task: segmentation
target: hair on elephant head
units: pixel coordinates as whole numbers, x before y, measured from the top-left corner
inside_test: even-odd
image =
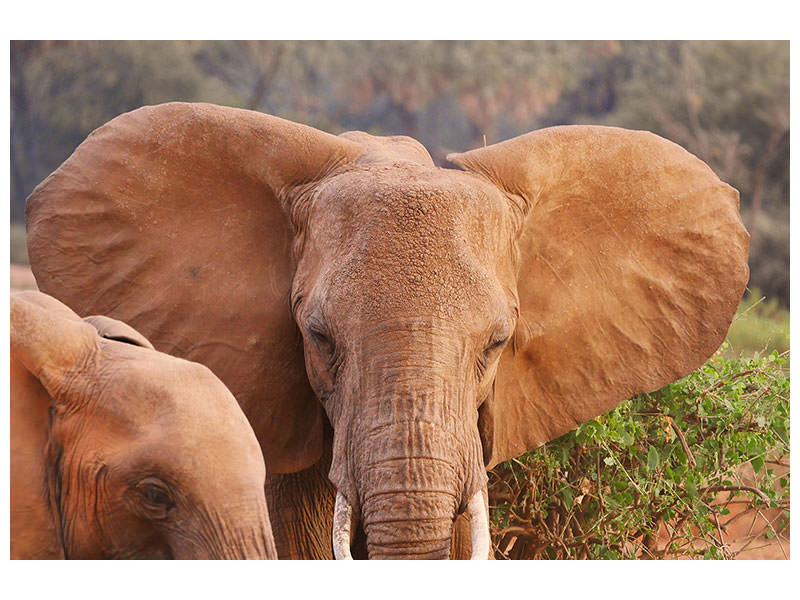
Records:
[[[276,558],[263,488],[265,468],[256,438],[232,395],[206,367],[157,352],[138,331],[112,318],[94,316],[83,320],[59,301],[39,292],[22,292],[11,296],[11,558]]]
[[[704,163],[673,143],[646,132],[587,126],[554,127],[448,158],[462,169],[437,168],[421,144],[406,137],[375,137],[358,131],[335,136],[264,114],[203,104],[167,104],[128,112],[97,130],[30,197],[28,206],[29,252],[39,286],[83,312],[104,312],[133,323],[161,349],[206,364],[230,387],[256,430],[269,472],[296,472],[318,461],[324,447],[332,456],[329,477],[337,491],[333,536],[336,556],[348,557],[352,523],[360,522],[370,558],[448,557],[454,518],[463,512],[472,518],[472,556],[484,559],[489,552],[485,469],[542,444],[639,392],[654,390],[698,367],[722,342],[746,282],[748,236],[738,215],[738,193],[720,181]]]

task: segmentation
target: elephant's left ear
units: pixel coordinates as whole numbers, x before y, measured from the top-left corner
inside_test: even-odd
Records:
[[[492,456],[486,458],[489,467],[540,445],[609,410],[634,394],[655,390],[699,367],[723,342],[748,278],[747,256],[749,239],[738,212],[738,192],[718,179],[705,163],[675,144],[650,133],[605,127],[571,126],[540,130],[488,147],[447,157],[453,162],[493,182],[521,209],[519,289],[520,317],[514,341],[502,356],[492,403],[493,423]]]

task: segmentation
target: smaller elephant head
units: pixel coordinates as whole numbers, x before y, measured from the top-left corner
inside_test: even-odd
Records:
[[[276,558],[263,489],[266,468],[254,433],[230,392],[206,367],[158,352],[143,336],[129,326],[107,317],[80,317],[55,299],[37,292],[24,292],[11,296],[11,558],[105,558]]]

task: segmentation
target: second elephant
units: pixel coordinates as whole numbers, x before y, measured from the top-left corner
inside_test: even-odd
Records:
[[[36,291],[11,295],[11,559],[160,559],[277,558],[263,491],[265,468],[255,435],[229,391],[206,367],[157,352],[139,332],[114,319],[93,316],[83,320],[57,300]]]

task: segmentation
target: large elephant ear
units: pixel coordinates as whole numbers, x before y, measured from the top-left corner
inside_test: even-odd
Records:
[[[269,471],[292,472],[309,466],[319,458],[322,447],[323,416],[305,375],[301,338],[290,313],[288,297],[293,270],[291,225],[287,217],[295,190],[306,191],[342,164],[354,160],[364,149],[357,143],[265,114],[205,104],[174,103],[143,108],[121,115],[92,133],[63,165],[34,190],[27,204],[28,245],[32,268],[39,288],[66,303],[80,315],[103,314],[130,324],[161,351],[207,365],[228,387],[242,406],[261,444]]]
[[[520,237],[520,268],[518,282],[521,315],[514,341],[502,356],[491,407],[493,434],[489,467],[540,445],[609,410],[636,393],[653,391],[697,368],[716,350],[725,337],[748,278],[747,255],[749,240],[738,211],[738,192],[718,179],[706,164],[680,147],[651,133],[604,127],[570,126],[540,130],[488,147],[447,158],[499,186],[525,214]]]

